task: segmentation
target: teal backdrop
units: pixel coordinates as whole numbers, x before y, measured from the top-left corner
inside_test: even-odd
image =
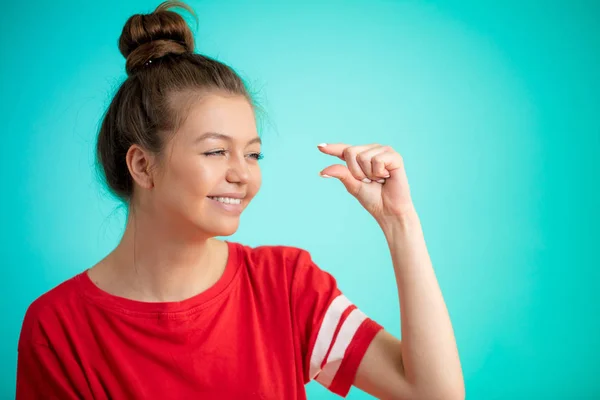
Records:
[[[390,257],[379,227],[337,181],[319,178],[318,172],[333,161],[316,149],[318,142],[381,143],[393,145],[404,157],[415,203],[423,223],[428,246],[455,328],[469,399],[600,399],[600,256],[600,215],[600,1],[385,1],[377,0],[277,1],[189,0],[198,15],[197,50],[234,66],[247,81],[265,112],[259,119],[264,143],[264,187],[242,218],[241,228],[232,239],[249,244],[286,244],[307,248],[321,267],[335,275],[344,293],[391,332],[400,335],[398,299]],[[36,297],[98,261],[116,244],[122,231],[125,213],[100,185],[95,174],[93,152],[100,117],[126,72],[116,43],[124,22],[132,13],[152,11],[159,1],[113,0],[91,2],[30,0],[3,4],[1,13],[0,112],[0,219],[1,309],[4,320],[0,336],[0,398],[14,398],[18,338],[25,309]],[[307,385],[309,399],[337,398],[315,383]],[[349,399],[371,398],[353,388]]]

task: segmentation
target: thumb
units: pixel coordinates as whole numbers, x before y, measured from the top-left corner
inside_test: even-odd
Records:
[[[326,178],[331,177],[339,179],[344,185],[350,194],[357,195],[360,189],[362,183],[353,176],[349,170],[345,165],[336,164],[328,167],[321,171],[320,174],[321,176]]]

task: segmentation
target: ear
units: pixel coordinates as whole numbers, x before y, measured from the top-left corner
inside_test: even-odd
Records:
[[[136,144],[130,146],[126,154],[126,162],[130,173],[135,183],[136,183],[141,187],[147,189],[152,189],[154,186],[154,181],[151,169],[154,161],[153,155]]]

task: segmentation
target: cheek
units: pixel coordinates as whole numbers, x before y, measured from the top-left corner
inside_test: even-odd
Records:
[[[219,178],[216,171],[210,171],[212,169],[196,165],[181,172],[182,177],[181,182],[185,186],[184,191],[194,197],[205,197],[214,188],[216,180]]]
[[[255,170],[252,171],[252,178],[249,183],[249,192],[251,192],[252,196],[253,196],[257,193],[260,188],[262,184],[262,176],[260,168],[256,165]]]
[[[180,159],[179,162],[173,163],[170,167],[168,176],[165,176],[166,184],[171,195],[178,197],[182,200],[185,198],[200,196],[205,196],[210,189],[211,179],[214,180],[214,172],[211,173],[210,168],[202,164],[197,160],[187,158],[185,159]]]

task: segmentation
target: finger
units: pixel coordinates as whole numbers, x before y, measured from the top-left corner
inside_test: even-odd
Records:
[[[385,151],[379,153],[373,156],[371,160],[372,165],[372,169],[378,178],[376,179],[378,180],[382,178],[389,178],[392,171],[401,167],[402,165],[402,158],[399,154],[388,147]]]
[[[388,146],[378,145],[369,149],[360,152],[357,156],[358,163],[368,179],[378,181],[384,178],[388,178],[389,176],[383,165],[378,164],[373,162],[374,157],[379,154],[389,150]]]
[[[344,150],[349,147],[351,147],[352,146],[346,144],[340,143],[332,144],[322,143],[317,146],[323,153],[330,155],[335,156],[345,161],[344,158]]]
[[[394,159],[398,155],[388,146],[382,146],[381,151],[374,155],[371,159],[372,169],[374,177],[386,179],[390,177],[390,172],[387,168],[392,166]]]
[[[356,158],[357,154],[363,151],[376,146],[376,144],[353,146],[347,144],[341,143],[327,144],[323,143],[317,146],[321,151],[327,154],[338,157],[342,160],[346,161],[349,170],[355,178],[364,182],[367,183],[371,182],[363,172]]]
[[[345,158],[344,151],[349,148],[354,147],[359,149],[363,149],[370,148],[376,146],[376,144],[353,146],[347,144],[341,143],[334,143],[332,144],[322,143],[317,146],[319,150],[326,154],[338,157],[342,160],[346,161]]]
[[[355,196],[359,193],[362,183],[358,180],[357,180],[346,166],[340,164],[336,164],[328,167],[321,171],[320,174],[323,177],[331,177],[339,179],[346,188],[349,193]]]
[[[358,155],[363,152],[377,147],[377,144],[370,144],[372,145],[353,146],[349,147],[344,150],[344,157],[349,170],[356,179],[360,180],[365,183],[370,183],[371,181],[368,175],[370,168],[366,171],[360,166]]]

